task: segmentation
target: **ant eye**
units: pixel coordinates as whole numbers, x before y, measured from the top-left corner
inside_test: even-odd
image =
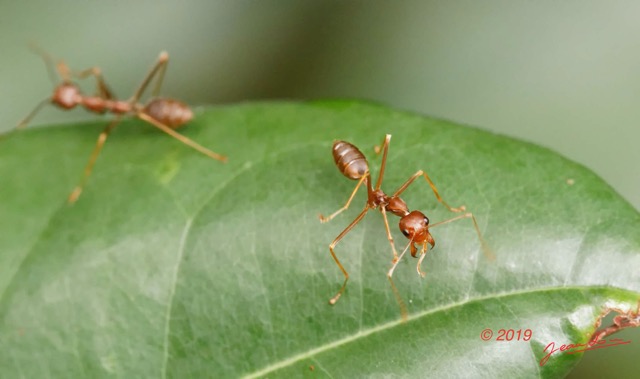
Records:
[[[429,224],[429,220],[425,215],[424,220],[425,224],[428,225]]]
[[[407,238],[409,235],[409,234],[408,230],[404,229],[402,230],[403,236],[404,234]]]

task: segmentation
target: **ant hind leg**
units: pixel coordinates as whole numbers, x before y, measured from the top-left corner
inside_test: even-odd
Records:
[[[226,163],[228,158],[227,157],[214,152],[202,146],[194,141],[179,133],[178,133],[171,128],[160,122],[156,120],[144,112],[140,112],[136,116],[147,122],[176,139],[190,147],[211,158]]]
[[[147,75],[132,97],[127,101],[130,103],[136,103],[140,98],[153,78],[159,73],[158,78],[156,84],[152,93],[153,97],[157,95],[161,87],[164,76],[169,59],[169,56],[167,52],[163,51],[160,54],[156,63]]]
[[[365,180],[368,180],[369,176],[368,171],[363,176],[358,182],[351,194],[345,205],[330,215],[326,217],[321,214],[319,216],[321,223],[325,223],[329,221],[338,215],[349,207],[359,188]]]

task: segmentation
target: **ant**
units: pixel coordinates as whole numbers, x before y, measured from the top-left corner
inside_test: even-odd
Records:
[[[391,134],[386,134],[381,150],[377,145],[375,150],[378,155],[382,149],[383,155],[378,179],[373,189],[368,163],[362,152],[354,145],[345,141],[335,141],[332,150],[335,163],[340,172],[349,179],[359,181],[344,206],[327,217],[319,216],[322,223],[329,221],[348,208],[358,190],[364,182],[367,186],[368,198],[363,210],[335,239],[329,246],[331,255],[345,277],[342,287],[328,302],[334,306],[345,290],[349,275],[335,254],[334,249],[338,242],[356,226],[370,210],[378,208],[382,215],[386,230],[387,238],[391,246],[393,257],[392,266],[387,274],[395,296],[401,310],[403,320],[407,320],[407,310],[393,282],[392,277],[394,271],[399,262],[410,247],[412,257],[417,257],[418,249],[417,245],[421,246],[419,259],[417,265],[417,273],[424,278],[425,274],[421,269],[421,264],[425,257],[428,244],[433,249],[435,241],[428,229],[464,218],[470,218],[481,243],[482,249],[489,259],[495,259],[493,255],[481,234],[474,215],[467,211],[464,205],[456,208],[452,207],[443,200],[434,184],[426,172],[420,170],[415,173],[390,196],[380,189],[383,180]],[[430,225],[427,216],[418,210],[410,211],[407,205],[399,196],[419,177],[424,177],[431,188],[437,200],[450,211],[455,213],[466,212],[453,218]],[[402,253],[398,256],[390,230],[387,215],[387,211],[400,218],[399,225],[400,230],[409,241]]]
[[[51,96],[44,99],[17,125],[16,129],[25,128],[29,122],[40,110],[44,105],[51,104],[64,110],[69,110],[79,106],[84,107],[87,111],[99,114],[109,112],[115,115],[115,119],[110,122],[100,134],[94,149],[85,168],[83,177],[68,197],[68,202],[73,203],[77,201],[91,173],[96,160],[109,134],[118,124],[124,115],[134,116],[147,122],[176,139],[213,159],[226,162],[227,157],[214,152],[198,144],[174,130],[189,122],[193,117],[193,113],[187,104],[174,99],[157,97],[161,86],[169,59],[168,53],[164,51],[160,53],[157,61],[133,95],[127,100],[117,100],[105,82],[100,67],[93,67],[77,72],[72,71],[61,59],[55,66],[53,60],[47,53],[35,46],[30,47],[44,59],[51,79],[56,82],[56,70],[61,80],[55,87]],[[97,88],[97,94],[93,96],[84,95],[72,78],[83,79],[92,75],[96,80]],[[138,102],[140,98],[154,77],[157,77],[151,100],[144,104]]]

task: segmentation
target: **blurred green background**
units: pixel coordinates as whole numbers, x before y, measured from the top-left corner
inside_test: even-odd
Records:
[[[163,49],[172,55],[162,93],[194,105],[215,104],[262,99],[356,98],[374,100],[395,107],[472,125],[546,146],[594,170],[640,210],[640,38],[640,1],[299,1],[128,1],[90,2],[37,0],[26,2],[0,0],[0,132],[10,130],[42,99],[49,95],[52,87],[42,61],[26,47],[31,40],[77,69],[99,65],[114,92],[125,99],[132,93]],[[631,345],[589,352],[572,377],[612,376],[627,377],[635,369],[640,348],[640,330],[629,330],[619,337],[634,340]],[[50,108],[41,112],[31,124],[48,124],[96,117],[82,111],[64,112]],[[498,177],[495,186],[506,185]]]

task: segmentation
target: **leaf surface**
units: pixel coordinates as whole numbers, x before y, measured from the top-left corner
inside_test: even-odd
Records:
[[[594,174],[544,148],[452,123],[347,100],[310,103],[253,103],[197,110],[195,120],[181,132],[210,149],[229,156],[228,165],[213,161],[139,121],[127,120],[112,134],[79,201],[71,207],[64,201],[81,173],[103,123],[35,129],[6,136],[0,142],[0,328],[0,366],[7,377],[182,377],[293,376],[344,377],[387,376],[410,377],[555,377],[565,375],[583,355],[554,353],[543,367],[539,363],[548,344],[586,343],[604,306],[632,309],[640,296],[640,215]],[[350,277],[347,290],[335,307],[326,303],[341,286],[344,277],[329,255],[328,246],[362,209],[367,191],[358,192],[351,207],[326,225],[319,222],[318,213],[328,214],[344,205],[355,184],[337,171],[330,153],[333,139],[351,141],[366,154],[375,179],[381,160],[372,151],[387,132],[392,136],[383,188],[390,194],[420,168],[429,173],[445,200],[454,206],[464,205],[475,214],[482,232],[497,257],[487,261],[468,218],[431,229],[437,244],[424,261],[425,279],[416,275],[416,259],[404,257],[393,276],[410,314],[408,322],[401,322],[399,309],[386,277],[392,256],[380,213],[372,210],[335,248]],[[425,180],[417,180],[402,196],[411,209],[422,210],[434,223],[455,216],[437,202]],[[500,329],[532,330],[531,341],[495,341]],[[398,229],[396,216],[388,217],[399,251],[407,242]],[[492,341],[484,342],[479,336],[487,328],[494,330]]]

